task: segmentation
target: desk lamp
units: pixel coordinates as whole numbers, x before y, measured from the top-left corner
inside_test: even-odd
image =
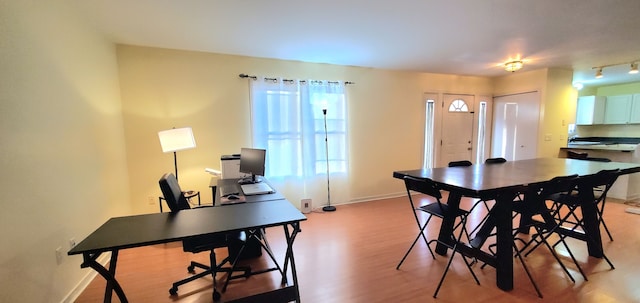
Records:
[[[158,132],[158,134],[163,153],[173,152],[174,158],[174,164],[176,180],[178,180],[178,176],[177,159],[176,152],[183,150],[191,149],[196,147],[195,141],[191,127],[186,127],[182,128],[175,128]]]

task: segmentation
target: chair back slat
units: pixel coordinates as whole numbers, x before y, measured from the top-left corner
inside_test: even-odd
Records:
[[[453,161],[448,163],[448,167],[458,167],[471,166],[472,164],[473,163],[467,160],[462,160],[460,161]]]
[[[428,178],[417,178],[409,176],[405,176],[404,179],[406,188],[409,195],[410,195],[409,191],[414,191],[429,195],[437,199],[438,203],[442,197],[442,195],[438,186],[434,181]]]

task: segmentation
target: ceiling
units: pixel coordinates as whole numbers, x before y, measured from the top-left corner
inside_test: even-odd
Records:
[[[634,0],[536,0],[459,0],[453,1],[431,0],[324,0],[318,1],[278,0],[72,0],[86,18],[117,43],[309,62],[423,72],[495,77],[507,74],[499,65],[511,58],[521,57],[525,63],[523,71],[545,68],[561,68],[574,70],[574,82],[581,82],[587,86],[640,81],[640,74],[628,75],[630,62],[640,62],[640,0]],[[603,69],[604,78],[595,79],[593,67],[615,65]]]

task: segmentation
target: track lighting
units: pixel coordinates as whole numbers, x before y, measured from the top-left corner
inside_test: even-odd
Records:
[[[603,73],[602,73],[604,68],[629,64],[629,63],[616,63],[618,64],[613,64],[597,66],[591,68],[596,70],[595,78],[599,79],[603,77]],[[631,74],[636,74],[639,72],[638,67],[640,60],[635,60],[630,63],[630,68],[630,69],[628,73]]]
[[[595,78],[599,79],[603,77],[602,71],[602,67],[598,68],[598,69],[595,75]]]

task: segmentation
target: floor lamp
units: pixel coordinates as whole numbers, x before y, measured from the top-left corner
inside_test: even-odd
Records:
[[[158,132],[159,137],[162,150],[165,153],[173,152],[174,157],[174,161],[175,175],[177,181],[178,179],[178,174],[177,159],[176,152],[183,150],[191,149],[196,147],[195,141],[191,127],[186,127],[182,128],[175,128]]]
[[[329,161],[328,143],[327,122],[327,110],[328,109],[324,108],[322,109],[324,118],[325,140],[326,157],[327,173],[327,195],[328,205],[323,207],[323,211],[334,211],[336,210],[335,206],[331,206],[330,193],[330,183],[329,178],[330,180]]]

